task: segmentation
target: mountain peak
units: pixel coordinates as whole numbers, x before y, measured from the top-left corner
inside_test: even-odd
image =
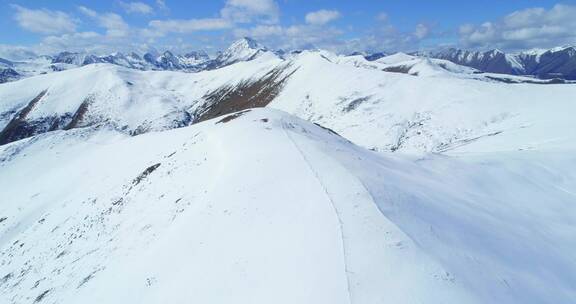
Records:
[[[230,45],[229,49],[234,48],[254,49],[259,49],[263,48],[257,41],[249,37],[244,37],[238,40],[237,40]]]
[[[243,38],[238,40],[231,44],[224,52],[220,54],[216,60],[215,67],[220,67],[232,64],[237,62],[244,61],[248,61],[253,59],[259,54],[268,50],[257,42],[253,39],[248,37]]]
[[[207,60],[209,59],[209,55],[204,51],[202,50],[200,51],[192,51],[187,53],[183,55],[186,59],[187,58],[198,60]]]

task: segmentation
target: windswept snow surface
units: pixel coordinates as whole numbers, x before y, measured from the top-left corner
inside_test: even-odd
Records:
[[[105,123],[127,131],[146,130],[161,130],[171,128],[174,121],[184,120],[181,116],[188,116],[204,104],[203,96],[226,85],[233,85],[253,79],[258,79],[274,68],[282,64],[281,60],[274,57],[263,56],[250,62],[243,62],[221,69],[199,73],[188,73],[164,71],[140,71],[108,64],[94,64],[61,72],[24,79],[20,81],[3,84],[0,89],[0,130],[6,126],[13,115],[1,115],[13,112],[24,107],[41,92],[47,90],[46,94],[27,117],[31,121],[67,115],[72,116],[86,100],[91,100],[85,120],[100,124]]]
[[[189,127],[131,137],[108,129],[57,131],[0,146],[0,188],[2,195],[0,233],[0,303],[463,303],[568,303],[576,297],[575,220],[576,158],[574,154],[533,152],[448,157],[432,154],[422,158],[372,152],[356,146],[328,130],[276,110],[260,109],[218,118]]]
[[[469,79],[446,73],[442,76],[412,76],[400,73],[393,73],[343,64],[336,64],[313,52],[305,52],[294,61],[293,66],[298,68],[270,106],[333,129],[355,143],[368,148],[383,151],[398,151],[411,153],[432,152],[482,152],[576,148],[576,134],[568,130],[576,130],[576,120],[570,118],[576,109],[572,96],[576,96],[576,85],[506,84]]]

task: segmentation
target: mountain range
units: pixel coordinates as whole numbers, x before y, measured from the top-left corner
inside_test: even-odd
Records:
[[[572,46],[567,47],[560,47],[551,49],[535,50],[511,54],[503,52],[499,50],[493,50],[484,52],[463,50],[459,49],[450,49],[438,52],[431,52],[426,55],[436,58],[448,60],[461,65],[472,67],[485,72],[498,73],[516,75],[529,75],[544,79],[557,78],[573,80],[576,79],[576,48]]]
[[[488,72],[430,56],[403,53],[370,55],[361,53],[344,56],[321,50],[277,53],[249,39],[241,39],[213,59],[197,52],[184,56],[163,53],[146,56],[114,54],[111,58],[69,54],[17,63],[2,61],[7,68],[28,72],[27,76],[0,85],[0,303],[154,303],[349,304],[410,303],[570,303],[576,296],[576,261],[573,253],[576,246],[576,140],[574,119],[576,87],[573,82]]]
[[[119,52],[102,56],[86,53],[62,52],[53,56],[45,56],[33,57],[28,60],[12,61],[0,58],[0,83],[11,81],[25,77],[57,71],[98,63],[107,63],[139,70],[159,70],[193,72],[218,68],[243,60],[248,60],[259,52],[267,50],[249,37],[234,42],[229,48],[212,59],[203,51],[193,51],[179,56],[169,51],[162,52],[150,52],[140,55],[134,52],[127,54]]]
[[[219,68],[240,61],[247,60],[261,52],[271,51],[281,57],[301,51],[286,52],[281,50],[272,51],[250,38],[244,38],[235,42],[227,49],[211,59],[205,51],[195,51],[180,55],[167,51],[162,53],[155,51],[140,55],[134,52],[126,54],[118,52],[107,55],[97,55],[85,53],[62,52],[53,56],[44,56],[32,57],[27,60],[12,61],[0,58],[0,83],[17,80],[25,77],[97,63],[107,63],[140,70],[159,70],[193,72]],[[510,54],[497,50],[483,52],[458,49],[450,49],[439,51],[408,53],[413,56],[427,58],[427,57],[446,60],[460,65],[474,68],[482,72],[502,74],[530,76],[541,79],[555,79],[576,80],[576,49],[572,47],[561,47],[545,50],[534,50],[518,53]],[[360,55],[369,61],[375,61],[381,58],[392,54],[381,52],[367,54],[362,52],[356,52],[348,56],[356,56]]]

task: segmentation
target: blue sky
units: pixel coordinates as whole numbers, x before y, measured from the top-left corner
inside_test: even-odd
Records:
[[[324,48],[343,53],[359,50],[374,51],[417,50],[453,46],[477,49],[498,48],[508,50],[543,48],[576,43],[576,0],[561,1],[541,0],[485,0],[467,1],[437,0],[405,1],[391,0],[370,1],[286,0],[248,0],[190,1],[164,0],[57,1],[41,0],[34,1],[0,0],[0,52],[13,49],[33,50],[38,53],[50,53],[62,50],[95,52],[100,53],[131,50],[145,51],[151,48],[181,51],[203,49],[213,53],[240,37],[249,36],[272,48]]]

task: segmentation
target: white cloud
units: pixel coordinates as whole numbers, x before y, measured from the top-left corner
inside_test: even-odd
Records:
[[[0,58],[10,60],[16,61],[34,57],[38,55],[32,48],[28,46],[8,45],[4,44],[0,44]]]
[[[530,8],[516,11],[499,20],[491,22],[486,22],[480,25],[462,25],[459,30],[461,44],[465,47],[482,47],[510,49],[519,49],[535,47],[549,47],[566,44],[572,44],[576,42],[576,6],[570,5],[557,4],[550,9],[538,8]]]
[[[151,21],[144,28],[132,27],[118,14],[107,12],[99,12],[83,6],[78,7],[79,12],[88,17],[99,27],[106,29],[104,33],[89,28],[85,31],[79,33],[75,32],[57,33],[42,40],[38,49],[48,51],[74,50],[99,51],[130,50],[130,47],[145,45],[161,45],[162,50],[172,44],[180,47],[185,43],[199,43],[203,46],[210,45],[224,47],[231,42],[231,39],[246,36],[253,37],[271,48],[296,49],[322,48],[341,53],[363,50],[370,51],[395,50],[415,50],[422,40],[427,40],[431,35],[430,27],[425,24],[418,24],[412,32],[402,32],[395,29],[388,21],[388,16],[384,13],[377,14],[374,27],[365,29],[361,33],[355,28],[340,28],[329,23],[342,16],[335,10],[320,10],[307,14],[304,22],[285,27],[277,23],[280,14],[277,2],[269,0],[227,0],[219,14],[212,18],[182,19],[168,19],[160,18]],[[159,13],[166,4],[161,0],[157,0],[153,9]],[[222,31],[220,36],[209,35],[202,36],[202,31]],[[343,34],[347,33],[355,33],[356,37],[352,39]],[[210,40],[200,42],[200,36]],[[120,4],[136,3],[126,0]],[[477,28],[473,26],[469,31],[473,31]],[[90,26],[88,22],[83,27]]]
[[[220,18],[180,19],[154,20],[149,22],[149,27],[141,32],[146,36],[151,37],[160,37],[170,33],[191,33],[201,31],[232,29],[239,23],[250,23],[255,22],[265,24],[273,24],[278,22],[279,14],[278,4],[272,0],[227,0],[224,7],[220,11]],[[158,6],[165,5],[163,1],[157,1]]]
[[[423,39],[428,36],[429,32],[430,32],[429,28],[425,25],[421,23],[419,25],[418,23],[414,32],[414,36],[418,39]]]
[[[233,34],[237,37],[250,37],[258,39],[261,38],[266,38],[274,36],[281,36],[285,33],[285,29],[281,26],[277,25],[259,25],[249,29],[235,29]]]
[[[76,28],[76,21],[66,13],[59,11],[55,11],[44,9],[37,9],[39,10],[30,9],[17,5],[11,5],[16,10],[15,19],[18,22],[19,26],[26,30],[36,33],[45,34],[54,34],[74,32]]]
[[[156,0],[155,2],[157,7],[161,10],[163,11],[167,11],[168,9],[168,8],[164,0]]]
[[[306,23],[314,25],[323,25],[335,20],[339,18],[340,17],[340,13],[338,11],[334,10],[321,10],[317,11],[308,13],[305,17]]]
[[[93,53],[102,55],[117,51],[131,52],[132,51],[142,52],[148,49],[147,47],[136,39],[129,39],[104,35],[95,32],[90,31],[86,32],[82,32],[45,37],[39,44],[32,48],[43,54],[52,54],[64,51]]]
[[[79,11],[87,16],[94,18],[96,18],[98,15],[99,14],[95,11],[83,6],[79,6],[78,9]]]
[[[112,37],[124,37],[128,35],[130,31],[130,27],[124,20],[120,15],[113,13],[104,13],[100,14],[95,11],[83,6],[79,6],[78,9],[84,14],[92,18],[102,27],[106,29],[106,35]]]
[[[153,13],[153,11],[152,7],[142,2],[126,2],[120,1],[120,6],[128,13],[144,14],[144,15]]]
[[[225,6],[220,10],[221,17],[235,23],[249,23],[255,21],[268,24],[273,24],[278,22],[279,18],[279,8],[277,3],[272,0],[227,0]]]
[[[376,17],[376,20],[380,22],[387,22],[388,20],[388,14],[384,12],[380,12]]]
[[[248,36],[256,39],[265,45],[272,48],[291,49],[305,49],[322,48],[334,51],[339,51],[339,45],[343,43],[339,38],[344,32],[332,27],[321,27],[310,25],[296,25],[285,27],[277,25],[258,25],[251,28],[245,29],[235,29],[233,34],[237,37],[241,37]]]
[[[232,24],[226,20],[219,18],[208,18],[204,19],[199,19],[177,20],[153,20],[149,22],[149,27],[160,34],[172,33],[190,33],[199,31],[210,30],[218,30],[231,28]]]

